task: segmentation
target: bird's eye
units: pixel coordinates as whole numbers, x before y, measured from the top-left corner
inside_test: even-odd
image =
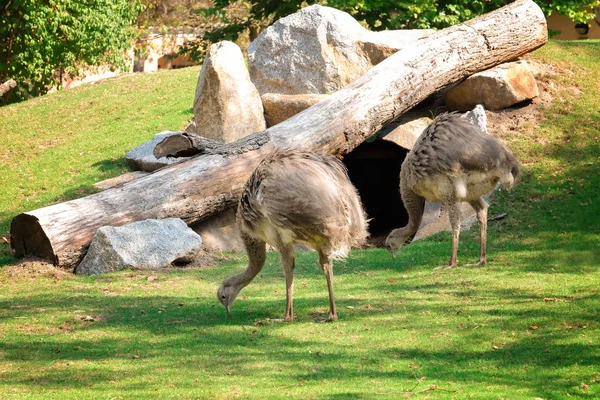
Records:
[[[222,296],[221,294],[221,299],[224,300],[225,300],[226,296],[223,294]]]

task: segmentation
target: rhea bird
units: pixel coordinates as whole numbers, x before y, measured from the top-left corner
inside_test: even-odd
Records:
[[[494,137],[489,135],[458,113],[444,113],[437,117],[422,133],[402,164],[400,175],[400,194],[409,218],[406,226],[391,231],[385,242],[394,258],[400,247],[412,241],[421,223],[426,199],[432,202],[441,202],[447,210],[452,231],[452,251],[448,264],[435,269],[455,268],[458,264],[457,256],[461,219],[460,202],[468,202],[475,210],[480,229],[480,250],[478,262],[466,266],[485,265],[487,261],[486,245],[487,235],[487,215],[488,205],[483,196],[489,193],[502,183],[509,190],[520,176],[520,164],[507,147]]]
[[[305,245],[317,251],[320,265],[326,277],[330,306],[327,321],[338,320],[334,297],[332,260],[346,257],[351,247],[361,246],[365,241],[368,234],[366,217],[358,194],[348,177],[346,169],[340,161],[333,157],[306,151],[279,150],[266,157],[252,173],[245,186],[237,210],[237,223],[248,256],[248,266],[244,272],[225,278],[217,293],[218,299],[226,308],[228,313],[239,292],[251,282],[263,268],[266,257],[266,242],[279,251],[286,282],[286,308],[284,321],[294,321],[293,304],[295,255],[294,244]]]

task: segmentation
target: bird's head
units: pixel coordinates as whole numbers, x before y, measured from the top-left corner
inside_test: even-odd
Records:
[[[239,290],[236,290],[234,286],[230,284],[225,281],[220,287],[217,292],[217,296],[219,301],[224,305],[229,314],[231,305],[237,297]]]
[[[392,231],[388,236],[385,241],[385,245],[391,253],[394,259],[396,258],[396,254],[402,246],[410,242],[414,238],[415,234],[414,232],[410,232],[402,228]]]

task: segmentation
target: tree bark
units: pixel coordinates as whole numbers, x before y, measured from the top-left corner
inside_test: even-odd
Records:
[[[14,218],[11,225],[11,244],[18,256],[35,255],[48,258],[58,265],[72,267],[78,263],[99,227],[107,225],[115,226],[150,218],[178,217],[191,224],[235,204],[246,180],[262,158],[275,148],[292,147],[324,152],[342,157],[387,124],[435,92],[472,74],[516,58],[545,44],[547,40],[546,20],[540,8],[531,0],[518,0],[510,5],[467,22],[434,33],[401,50],[373,68],[360,78],[312,107],[277,125],[231,144],[221,146],[201,145],[200,155],[188,161],[168,167],[120,187],[82,198],[23,213]]]

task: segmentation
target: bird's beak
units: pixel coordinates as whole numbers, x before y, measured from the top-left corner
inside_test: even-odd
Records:
[[[394,248],[394,246],[389,246],[388,248],[393,258],[394,261],[396,259],[397,251],[398,253],[398,248]]]
[[[230,313],[230,306],[228,305],[226,306],[225,306],[228,316]]]

